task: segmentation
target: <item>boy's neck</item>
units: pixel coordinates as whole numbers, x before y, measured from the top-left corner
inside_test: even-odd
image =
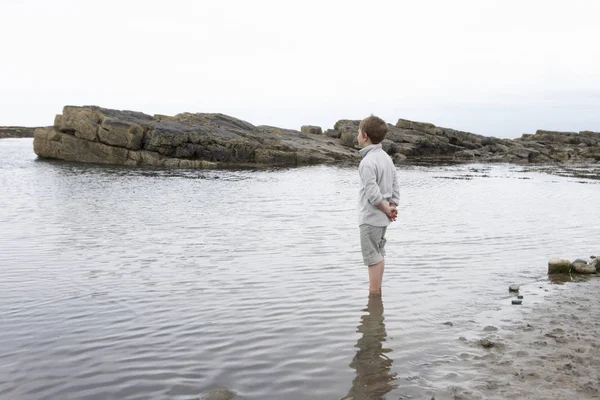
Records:
[[[373,146],[380,146],[380,144],[376,144],[370,143],[372,144],[367,144],[365,143],[363,147],[359,150],[360,155],[363,157],[364,157],[369,153],[370,153],[376,149],[377,148],[373,148]]]
[[[372,143],[370,139],[366,139],[368,140],[364,142],[364,144],[363,148],[365,148],[369,146],[374,145],[374,143]]]

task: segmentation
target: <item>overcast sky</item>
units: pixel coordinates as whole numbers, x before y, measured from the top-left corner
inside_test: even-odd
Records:
[[[176,0],[164,1],[105,0],[101,2],[78,0],[0,0],[0,125],[50,126],[64,105],[90,105],[172,115],[181,112],[222,112],[254,123],[297,129],[305,123],[330,128],[338,119],[361,119],[373,112],[393,124],[400,118],[430,122],[443,126],[497,137],[516,137],[539,129],[600,131],[600,1],[594,0],[460,0],[360,1]]]

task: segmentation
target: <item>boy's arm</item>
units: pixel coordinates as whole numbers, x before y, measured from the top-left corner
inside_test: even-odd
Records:
[[[394,168],[394,175],[392,187],[392,194],[391,205],[392,203],[397,206],[399,205],[400,197],[399,188],[399,184],[397,176],[397,171],[395,167]]]
[[[359,174],[363,184],[366,197],[368,202],[372,205],[376,207],[383,201],[383,197],[381,194],[380,189],[377,183],[375,171],[373,167],[368,165],[363,164],[359,166]]]
[[[395,221],[397,216],[397,213],[396,206],[391,204],[384,200],[382,200],[377,206],[377,208],[383,212],[391,221]]]

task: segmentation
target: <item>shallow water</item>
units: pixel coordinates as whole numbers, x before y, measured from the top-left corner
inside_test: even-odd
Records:
[[[577,176],[561,174],[560,169],[503,165],[400,166],[401,200],[399,220],[390,226],[382,301],[368,298],[368,275],[361,261],[356,220],[357,171],[353,168],[317,167],[252,171],[199,171],[117,168],[35,160],[31,139],[0,140],[0,377],[0,399],[146,399],[150,398],[191,399],[220,386],[235,391],[240,399],[429,398],[445,385],[464,344],[457,337],[477,335],[484,322],[516,317],[516,307],[509,306],[507,286],[515,282],[530,290],[536,301],[543,301],[549,283],[545,272],[549,257],[584,258],[598,251],[600,188],[594,168],[579,168]]]

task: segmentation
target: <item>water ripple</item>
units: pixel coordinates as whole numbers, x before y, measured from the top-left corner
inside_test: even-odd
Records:
[[[355,208],[358,179],[355,169],[324,167],[246,171],[183,171],[119,168],[36,161],[28,139],[0,141],[0,281],[0,377],[0,397],[13,399],[100,398],[136,399],[161,398],[190,400],[213,388],[226,386],[243,399],[377,398],[386,395],[422,398],[431,392],[439,380],[461,380],[461,376],[448,377],[449,364],[459,359],[456,330],[447,321],[464,330],[477,329],[477,324],[506,299],[506,287],[513,282],[534,286],[544,278],[547,258],[582,256],[597,253],[598,211],[600,192],[596,188],[595,169],[553,170],[507,165],[406,166],[400,169],[401,189],[400,219],[388,229],[388,249],[383,302],[366,297],[368,279],[358,246]]]

